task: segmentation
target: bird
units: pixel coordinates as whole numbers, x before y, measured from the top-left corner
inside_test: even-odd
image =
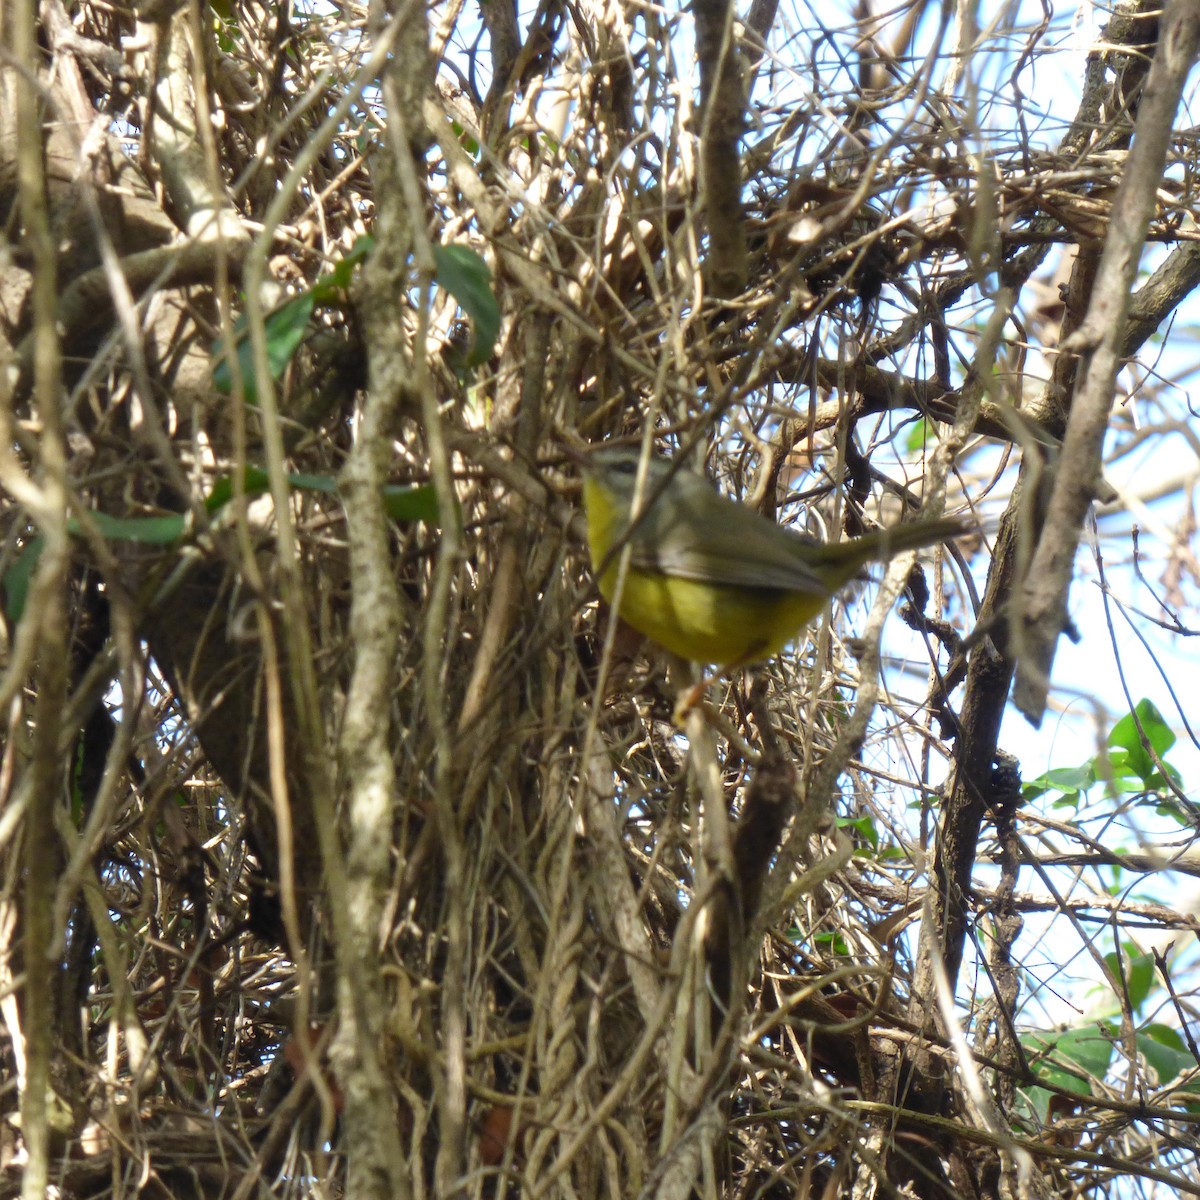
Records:
[[[841,542],[824,543],[773,522],[746,505],[722,495],[703,477],[657,455],[645,459],[645,477],[638,489],[643,457],[635,448],[604,444],[579,458],[583,477],[583,498],[590,555],[601,593],[626,623],[677,657],[730,670],[764,661],[785,649],[867,563],[951,539],[965,532],[965,524],[954,518],[931,519],[881,528]],[[616,596],[623,548],[630,554],[620,597]],[[635,496],[643,507],[634,519]]]

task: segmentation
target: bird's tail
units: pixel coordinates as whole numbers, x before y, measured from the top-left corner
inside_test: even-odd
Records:
[[[967,526],[958,518],[942,518],[895,525],[890,527],[878,529],[865,534],[857,543],[866,553],[861,562],[865,562],[887,559],[903,551],[936,544],[953,539],[967,532]]]
[[[903,551],[920,548],[950,540],[967,532],[969,527],[958,518],[941,518],[895,525],[870,531],[858,538],[826,545],[828,568],[840,572],[843,582],[850,582],[868,563],[886,560]]]

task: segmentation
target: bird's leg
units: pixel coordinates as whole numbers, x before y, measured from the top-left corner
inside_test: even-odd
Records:
[[[693,663],[675,655],[669,655],[669,681],[678,696],[672,712],[672,723],[682,730],[685,726],[688,713],[702,704],[707,687],[718,676],[702,674],[697,681],[697,669]]]
[[[680,692],[672,713],[672,721],[678,728],[683,729],[686,725],[688,714],[698,707],[704,707],[705,693],[709,685],[719,679],[719,673],[704,676],[685,690]]]

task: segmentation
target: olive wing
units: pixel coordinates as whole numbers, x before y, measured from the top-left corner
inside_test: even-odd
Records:
[[[827,597],[832,589],[820,572],[825,555],[822,544],[771,522],[753,510],[722,497],[699,478],[673,505],[655,504],[636,529],[632,541],[632,564],[641,569],[694,581],[808,593],[816,597]]]

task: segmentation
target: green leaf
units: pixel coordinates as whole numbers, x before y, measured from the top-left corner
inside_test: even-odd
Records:
[[[1170,796],[1154,806],[1154,811],[1157,815],[1171,820],[1183,828],[1194,828],[1196,823],[1196,815],[1193,810],[1195,806],[1186,807]],[[1168,773],[1177,786],[1182,788],[1182,781],[1175,769],[1168,764],[1164,764],[1168,769]]]
[[[850,952],[848,944],[843,936],[839,932],[821,932],[816,934],[813,939],[814,945],[819,946],[835,956],[847,956]]]
[[[476,252],[463,245],[434,246],[437,284],[454,297],[462,309],[471,318],[474,333],[473,346],[463,365],[469,367],[478,365],[490,358],[499,333],[500,321],[499,306],[491,286],[491,275],[486,263]]]
[[[1085,1094],[1093,1092],[1093,1082],[1103,1080],[1112,1060],[1115,1026],[1104,1026],[1099,1029],[1094,1025],[1058,1033],[1028,1032],[1020,1036],[1035,1075],[1040,1079],[1066,1089]]]
[[[879,844],[879,835],[874,823],[868,815],[858,818],[837,818],[836,825],[840,828],[852,828],[873,848],[877,848]]]
[[[335,265],[332,271],[319,278],[310,289],[319,304],[327,304],[337,299],[339,293],[346,291],[350,286],[355,268],[365,260],[374,249],[374,239],[369,235],[361,235],[355,242],[348,253]]]
[[[1077,796],[1086,791],[1096,783],[1096,775],[1093,762],[1090,761],[1078,767],[1052,769],[1036,779],[1025,782],[1022,789],[1024,798],[1029,801],[1049,792],[1057,792],[1064,796]]]
[[[936,424],[923,417],[912,424],[904,440],[905,451],[911,455],[919,454],[926,450],[928,443],[937,439],[937,429]]]
[[[222,476],[215,481],[211,490],[204,502],[206,510],[211,516],[231,501],[234,495],[233,476]],[[269,491],[269,476],[264,469],[248,465],[244,470],[243,489],[247,496],[259,495]]]
[[[34,538],[30,538],[4,574],[4,610],[13,624],[17,623],[25,612],[25,601],[29,599],[29,587],[46,544],[46,540],[39,534]]]
[[[440,515],[435,488],[431,484],[413,487],[385,486],[384,491],[384,503],[387,514],[394,520],[401,522],[423,521],[430,524],[439,524]]]
[[[296,489],[320,492],[325,494],[336,495],[338,490],[336,479],[330,476],[323,476],[301,473],[292,473],[287,476],[288,483]]]
[[[1143,736],[1160,760],[1174,744],[1177,739],[1154,704],[1147,699],[1141,699],[1135,707],[1137,723],[1133,714],[1127,714],[1113,727],[1108,739],[1108,747],[1124,749],[1128,755],[1126,762],[1130,773],[1134,774],[1149,788],[1163,785],[1163,779],[1153,758],[1142,741]],[[1141,724],[1142,734],[1138,732],[1137,721]]]
[[[291,299],[268,315],[264,322],[268,367],[272,380],[279,380],[303,339],[316,302],[314,291],[309,289]],[[241,317],[235,324],[235,345],[247,403],[257,404],[259,389],[254,373],[253,355],[246,317]],[[223,339],[218,339],[213,348],[213,356],[216,361],[213,371],[213,385],[225,395],[233,392],[233,374]]]
[[[1115,781],[1125,779],[1140,779],[1140,775],[1136,767],[1130,764],[1130,751],[1124,747],[1117,746],[1108,748],[1105,765],[1108,773]],[[1092,759],[1093,765],[1102,760]]]
[[[1104,960],[1115,978],[1124,980],[1132,1010],[1136,1012],[1144,1003],[1153,988],[1155,979],[1155,965],[1152,956],[1138,953],[1132,945],[1126,943],[1121,954],[1114,952],[1104,955]]]
[[[1169,1026],[1158,1023],[1151,1023],[1139,1030],[1136,1039],[1138,1051],[1155,1074],[1157,1086],[1165,1086],[1178,1077],[1194,1072],[1197,1065],[1194,1057],[1177,1031]],[[1196,1094],[1200,1100],[1200,1076],[1187,1081],[1181,1090]]]
[[[44,547],[44,538],[39,534],[27,542],[3,576],[3,585],[5,596],[5,611],[10,621],[14,624],[21,620],[27,600],[29,587]]]
[[[466,152],[473,158],[477,158],[480,151],[479,143],[467,133],[460,123],[451,119],[450,123],[452,131]]]
[[[151,545],[168,545],[180,539],[186,531],[188,519],[187,514],[171,514],[149,517],[133,517],[119,518],[100,512],[91,512],[88,517],[107,540],[126,540]],[[81,524],[76,520],[69,520],[68,531],[77,535],[81,532]]]
[[[423,521],[435,525],[439,523],[440,514],[435,490],[431,484],[414,487],[389,485],[383,488],[384,508],[391,519],[401,522]],[[291,472],[286,478],[290,487],[335,496],[338,491],[335,477]],[[217,479],[204,503],[209,514],[214,514],[231,501],[234,493],[232,476]],[[244,474],[244,490],[248,497],[265,494],[270,490],[269,477],[266,471],[258,467],[248,465]]]

